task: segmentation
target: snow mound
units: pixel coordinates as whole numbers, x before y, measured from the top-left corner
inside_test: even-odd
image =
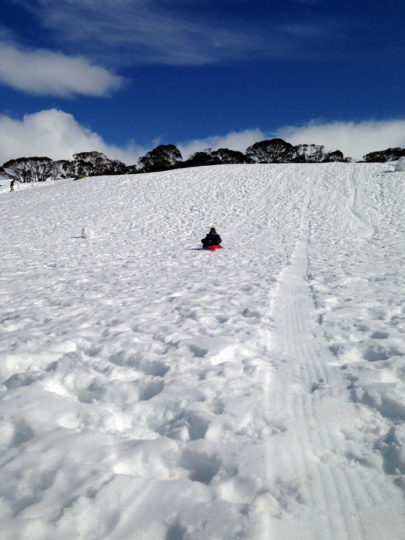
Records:
[[[400,172],[405,171],[405,157],[400,157],[402,158],[399,158],[395,166],[395,171],[396,171]]]
[[[87,239],[93,239],[95,235],[94,230],[88,227],[83,227],[82,230],[81,234],[82,238]]]

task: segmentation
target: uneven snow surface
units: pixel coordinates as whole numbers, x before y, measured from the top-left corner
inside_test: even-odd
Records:
[[[144,175],[93,178],[17,188],[13,194],[1,187],[0,362],[0,479],[0,533],[2,540],[112,539],[157,540],[282,540],[405,539],[405,172],[394,172],[394,164],[336,164],[218,166]],[[212,225],[221,233],[225,250],[213,253],[200,250],[200,240]]]

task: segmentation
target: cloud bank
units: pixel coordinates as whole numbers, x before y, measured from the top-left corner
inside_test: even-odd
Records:
[[[153,141],[146,148],[131,142],[125,147],[120,147],[106,143],[100,135],[79,124],[71,114],[55,109],[51,109],[25,115],[22,120],[14,119],[4,115],[0,116],[0,164],[12,158],[32,156],[47,156],[53,159],[70,159],[74,153],[94,150],[102,152],[111,158],[119,159],[127,164],[135,164],[140,156],[145,154],[158,144],[176,144],[185,160],[195,152],[208,149],[228,148],[245,152],[247,147],[261,140],[280,137],[293,144],[309,143],[323,144],[328,151],[339,149],[348,157],[359,159],[367,153],[392,147],[405,147],[405,120],[350,122],[310,123],[302,127],[292,126],[284,127],[275,132],[265,132],[259,129],[252,129],[188,141]]]
[[[280,128],[275,134],[293,144],[306,143],[323,144],[330,151],[339,149],[347,156],[357,160],[362,158],[367,153],[392,147],[405,147],[405,120],[397,120],[375,121],[371,120],[359,122],[334,122],[322,123],[313,121],[304,126],[288,126]]]
[[[37,113],[25,115],[22,120],[16,120],[4,115],[0,116],[0,164],[10,159],[21,157],[46,156],[55,160],[64,159],[70,159],[74,153],[95,150],[104,153],[109,157],[122,160],[127,164],[135,164],[139,156],[145,153],[145,149],[131,144],[126,148],[120,148],[106,143],[101,136],[79,124],[71,114],[55,109],[49,109]]]
[[[13,44],[5,42],[0,42],[0,82],[26,93],[41,95],[50,95],[68,97],[78,94],[90,96],[104,96],[119,88],[123,82],[123,78],[103,68],[89,62],[86,58],[79,56],[68,56],[64,54],[52,52],[44,49],[30,50],[23,50],[18,48]]]
[[[324,145],[327,151],[341,150],[346,157],[351,157],[356,160],[360,160],[365,154],[379,150],[396,147],[405,147],[405,120],[389,120],[385,121],[341,122],[329,122],[323,123],[312,121],[304,126],[284,126],[273,132],[266,132],[259,129],[254,129],[230,133],[224,136],[214,136],[199,140],[195,140],[178,144],[183,156],[186,157],[194,152],[203,150],[207,148],[217,149],[223,147],[245,152],[247,147],[261,140],[279,137],[294,145],[307,143]]]

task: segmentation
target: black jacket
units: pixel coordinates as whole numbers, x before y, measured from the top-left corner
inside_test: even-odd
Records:
[[[202,243],[204,247],[213,245],[217,245],[221,244],[222,241],[220,236],[217,234],[209,234],[211,233],[207,234],[205,238],[201,240]]]

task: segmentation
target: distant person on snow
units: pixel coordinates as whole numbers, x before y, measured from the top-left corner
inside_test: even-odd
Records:
[[[201,240],[202,243],[204,248],[210,246],[216,245],[220,245],[222,241],[220,236],[221,235],[217,234],[216,230],[213,226],[209,232],[204,239]]]

